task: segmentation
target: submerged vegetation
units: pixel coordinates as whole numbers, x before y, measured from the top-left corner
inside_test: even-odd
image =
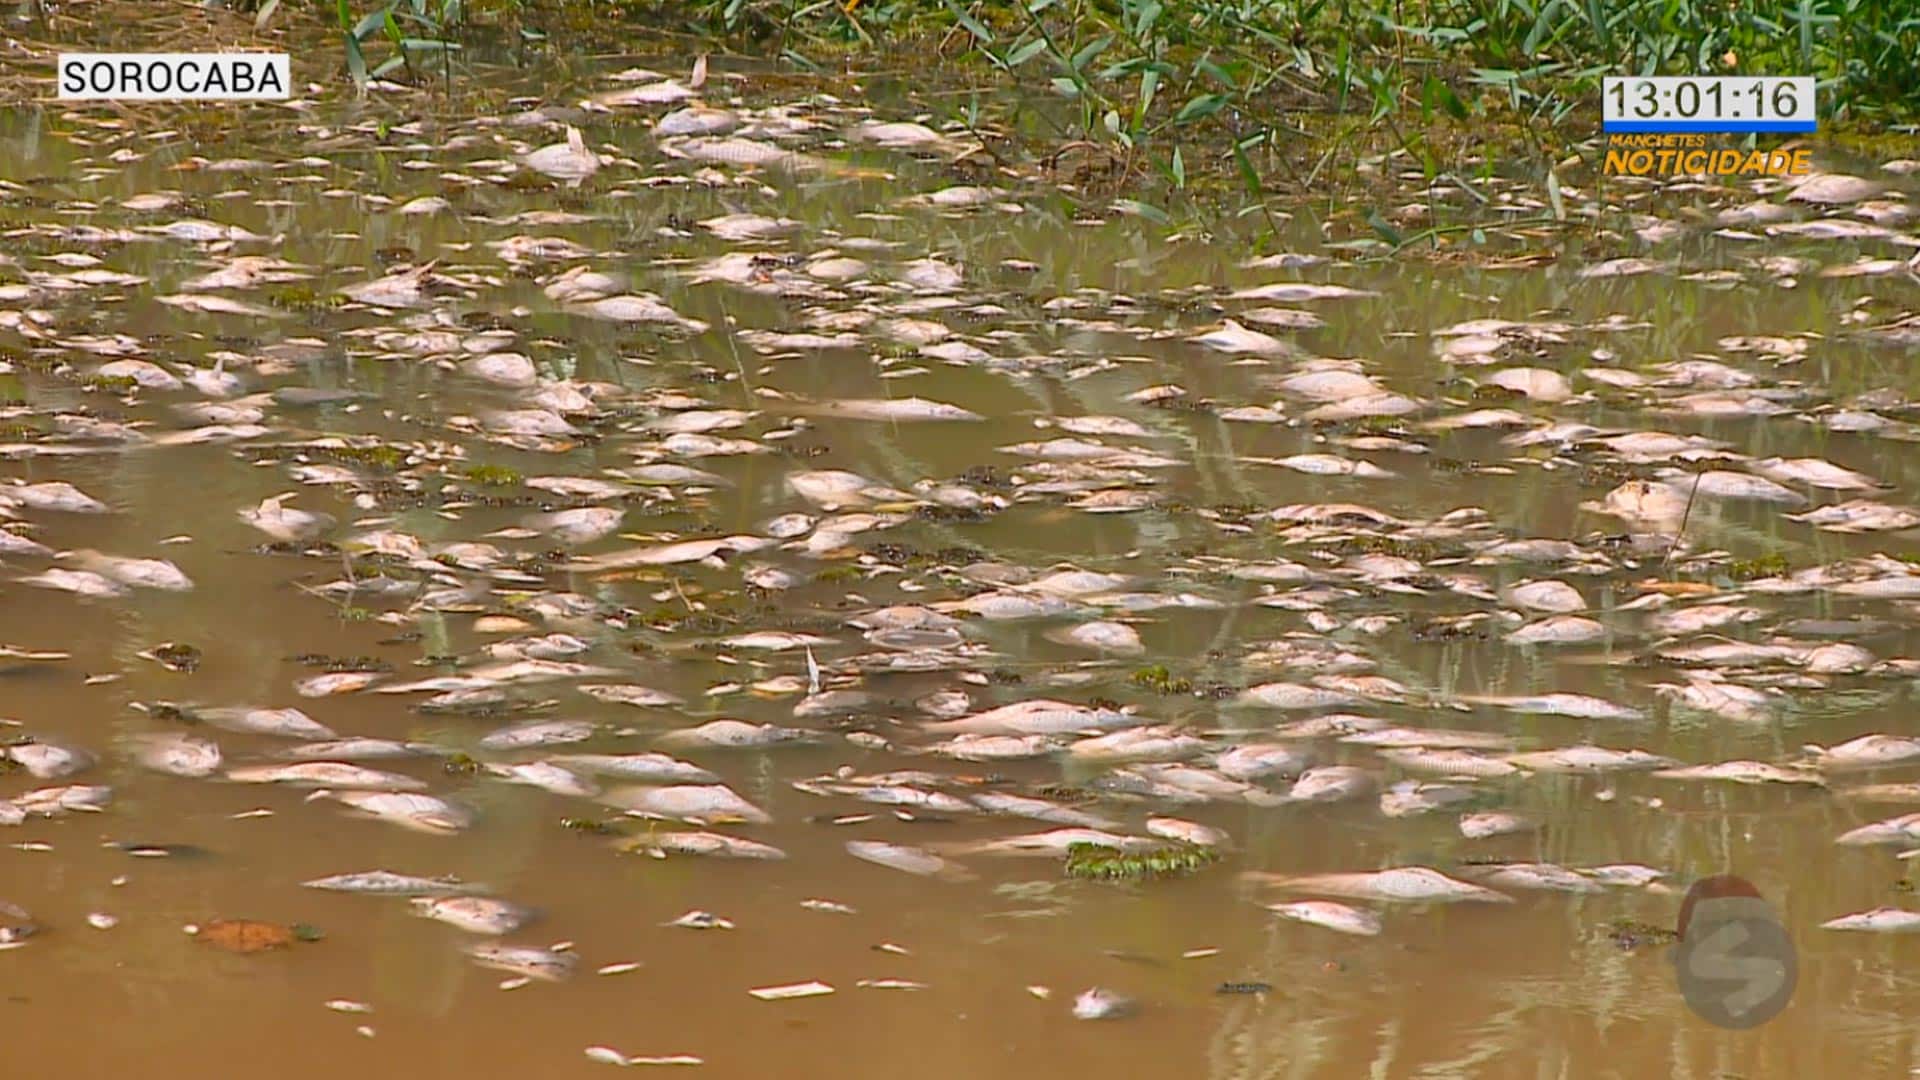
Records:
[[[1191,844],[1181,844],[1168,848],[1144,852],[1130,853],[1108,846],[1092,843],[1074,843],[1069,848],[1064,870],[1068,877],[1085,880],[1131,882],[1187,876],[1219,860],[1220,856],[1216,850]]]
[[[1902,0],[1770,0],[1730,5],[1701,0],[1543,0],[1422,0],[1392,4],[1323,0],[1237,0],[1194,4],[1149,0],[614,0],[389,0],[372,6],[339,0],[335,14],[347,69],[354,78],[452,79],[455,55],[472,39],[525,47],[637,28],[675,27],[721,50],[776,57],[803,74],[848,69],[885,81],[936,56],[937,118],[982,136],[1006,120],[1004,135],[1036,143],[1047,166],[1082,186],[1112,192],[1123,210],[1164,219],[1161,195],[1206,197],[1237,186],[1247,196],[1321,190],[1353,171],[1386,168],[1389,152],[1437,183],[1472,192],[1502,158],[1524,160],[1537,176],[1592,155],[1600,76],[1612,74],[1815,75],[1821,84],[1823,121],[1851,132],[1920,121],[1920,10]],[[1004,118],[987,100],[1009,90],[1028,102]],[[1404,240],[1397,225],[1375,211],[1381,235]],[[385,52],[370,68],[367,53],[377,46]]]

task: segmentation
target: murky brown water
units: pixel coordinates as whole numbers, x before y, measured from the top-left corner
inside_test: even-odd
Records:
[[[1920,291],[1904,271],[1822,279],[1819,270],[1920,247],[1896,218],[1882,236],[1725,238],[1700,221],[1758,195],[1679,192],[1637,207],[1682,228],[1646,255],[1680,270],[1591,279],[1558,240],[1495,240],[1563,258],[1532,269],[1339,261],[1304,208],[1288,244],[1336,260],[1302,270],[1246,268],[1248,237],[1172,240],[1139,219],[1071,222],[1039,183],[1009,176],[987,206],[946,212],[902,203],[970,177],[928,158],[839,142],[858,116],[824,101],[791,110],[819,128],[782,139],[834,165],[797,173],[673,160],[647,130],[672,104],[587,116],[587,143],[620,156],[578,188],[498,184],[509,153],[561,140],[560,129],[441,117],[414,131],[389,107],[320,102],[307,114],[263,109],[217,147],[153,137],[163,120],[17,104],[0,113],[5,480],[72,482],[111,514],[15,508],[20,533],[54,549],[173,560],[197,587],[98,600],[9,582],[0,640],[70,656],[0,668],[16,733],[90,749],[101,761],[68,781],[0,776],[0,799],[67,781],[112,787],[107,808],[4,829],[0,897],[33,912],[43,931],[0,957],[10,1074],[201,1076],[234,1061],[271,1061],[283,1076],[591,1076],[590,1045],[638,1056],[695,1055],[717,1076],[1058,1075],[1273,1077],[1903,1076],[1917,1067],[1913,938],[1820,930],[1847,912],[1912,904],[1888,847],[1836,847],[1840,832],[1908,810],[1806,787],[1540,775],[1482,782],[1483,798],[1539,822],[1538,833],[1463,840],[1455,811],[1386,818],[1373,797],[1322,807],[1095,799],[1131,835],[1153,811],[1225,829],[1232,850],[1191,878],[1129,886],[1067,880],[1059,859],[956,856],[973,880],[921,878],[849,857],[848,839],[933,847],[1052,828],[1018,818],[916,813],[794,790],[793,780],[917,768],[945,775],[953,792],[1099,784],[1099,769],[1063,758],[965,764],[916,752],[938,740],[913,702],[936,690],[965,690],[974,712],[1028,698],[1107,699],[1225,746],[1315,712],[1235,707],[1233,689],[1322,674],[1248,661],[1267,645],[1335,643],[1408,691],[1339,708],[1411,727],[1477,729],[1537,750],[1590,742],[1706,762],[1780,761],[1869,732],[1910,733],[1914,608],[1906,601],[1742,590],[1725,561],[1779,553],[1794,570],[1880,553],[1919,555],[1909,532],[1838,535],[1760,501],[1690,499],[1672,558],[1602,542],[1622,525],[1576,507],[1647,471],[1581,443],[1517,448],[1500,439],[1554,421],[1709,436],[1750,459],[1820,457],[1892,484],[1886,493],[1809,495],[1902,502],[1920,483],[1912,442],[1817,423],[1861,394],[1893,424],[1909,409],[1909,352],[1856,335],[1913,309]],[[675,750],[772,815],[772,824],[711,826],[784,849],[783,862],[636,857],[562,819],[611,819],[608,807],[446,768],[439,757],[376,761],[478,811],[473,828],[445,837],[355,818],[301,789],[162,775],[134,763],[134,737],[183,727],[134,705],[295,707],[341,734],[415,740],[491,762],[651,750],[658,734],[725,716],[819,731],[816,745]],[[1787,1012],[1755,1032],[1722,1032],[1687,1012],[1663,948],[1620,949],[1606,929],[1617,918],[1670,925],[1688,881],[1728,870],[1752,879],[1781,912],[1800,946],[1800,988]],[[1363,939],[1275,919],[1237,875],[1426,865],[1466,872],[1486,858],[1664,870],[1666,888],[1516,893],[1517,904],[1386,908],[1384,933]],[[1125,610],[1093,598],[1056,617],[964,623],[966,639],[992,651],[916,673],[858,673],[877,650],[843,620],[891,604],[937,604],[980,591],[955,570],[984,561],[1138,575],[1129,594],[1197,594],[1215,607]],[[1740,641],[1808,634],[1791,620],[1873,618],[1842,630],[1880,666],[1827,674],[1762,663],[1731,678],[1780,683],[1758,722],[1678,710],[1654,688],[1683,681],[1640,599],[1661,578],[1701,583],[1669,603],[1753,604]],[[919,510],[843,541],[607,573],[573,561],[684,537],[760,535],[778,514],[824,515],[784,482],[827,468],[907,491],[935,479],[1008,501],[985,515]],[[573,942],[577,974],[510,990],[460,952],[473,935],[413,916],[405,899],[316,892],[302,881],[373,868],[475,881],[542,914],[510,943]],[[313,592],[346,570],[339,552],[270,551],[236,512],[294,490],[289,506],[335,515],[333,543],[383,528],[437,544],[492,543],[519,576],[413,558],[356,560],[355,581],[381,573],[429,591],[336,602]],[[381,686],[473,668],[486,648],[551,632],[579,635],[608,675],[508,687],[514,703],[486,717],[431,715]],[[1569,581],[1609,632],[1600,643],[1527,649],[1501,640],[1520,617],[1435,633],[1433,619],[1516,609],[1415,575],[1369,576],[1357,560],[1371,547],[1503,589],[1528,578]],[[224,357],[245,395],[303,386],[364,391],[353,404],[261,403],[263,432],[218,439],[176,409],[202,393],[86,381],[104,360],[86,338],[118,334],[131,357],[182,373]],[[1126,418],[1145,434],[1077,437],[1175,460],[1088,479],[1088,490],[1152,490],[1156,506],[1097,515],[1028,489],[1039,476],[1006,446],[1067,435],[1040,422],[1087,414]],[[1271,333],[1297,347],[1235,357],[1187,340],[1262,302],[1224,299],[1227,291],[1294,279],[1378,293],[1297,304],[1325,325]],[[1365,424],[1317,424],[1277,383],[1314,357],[1348,357],[1421,411]],[[706,333],[582,319],[542,290],[572,266],[626,274]],[[694,465],[724,480],[588,500],[462,478],[480,462],[528,477],[610,477],[649,461]],[[826,332],[845,311],[930,320],[985,354],[925,353],[852,324],[853,347],[756,349],[749,330]],[[1732,419],[1661,413],[1702,389],[1662,365],[1710,357],[1781,395],[1779,415]],[[239,255],[277,255],[312,279],[201,293],[273,306],[284,318],[194,312],[158,302]],[[828,684],[875,695],[851,716],[797,720],[807,654],[723,646],[719,639],[764,628],[814,633]],[[715,437],[752,439],[771,453],[688,457],[642,425],[685,409],[668,392],[758,414]],[[588,386],[596,406],[544,449],[477,426],[553,383]],[[831,247],[873,264],[798,297],[688,280],[688,270],[733,250],[768,254],[747,284],[778,287]],[[407,312],[309,302],[382,273],[382,254],[452,275],[442,297]],[[234,956],[182,932],[219,917],[311,924],[323,941]],[[506,533],[540,510],[625,503],[622,531],[561,554],[553,537]],[[1645,709],[1640,723],[1523,715],[1459,699],[1559,691]],[[971,409],[977,423],[835,420],[804,403],[911,396]],[[538,385],[503,387],[461,373],[471,331],[492,327],[534,363]],[[1562,324],[1532,342],[1511,328],[1480,365],[1436,360],[1447,327],[1489,318]],[[1573,401],[1471,398],[1470,383],[1515,366],[1569,374]],[[532,718],[595,721],[590,742],[489,753],[483,734]],[[372,658],[391,669],[363,692],[301,698],[312,657]],[[1145,654],[1103,660],[1046,636],[1096,616],[1133,624]],[[1363,503],[1404,524],[1307,531],[1260,515],[1311,503]],[[134,229],[202,218],[279,240],[236,244],[60,231]],[[694,224],[732,211],[795,219],[781,239],[731,243]],[[1475,554],[1496,539],[1574,539],[1580,558],[1533,565]],[[1391,479],[1318,478],[1269,461],[1333,453],[1393,471]],[[639,709],[594,701],[576,686],[633,682],[685,698],[685,707]],[[567,238],[584,251],[513,267],[486,245],[517,235]],[[1072,1019],[1073,996],[1095,985],[1137,998],[1134,1016],[1100,1024]],[[271,760],[292,741],[200,727],[233,766]],[[1324,583],[1259,584],[1229,571],[1284,558],[1326,573]],[[779,105],[778,88],[723,76],[709,104]],[[544,591],[591,598],[590,617],[544,621],[527,602]],[[951,290],[892,284],[930,254],[961,272]],[[1425,426],[1479,408],[1517,410],[1509,427],[1449,432]],[[1366,748],[1319,739],[1317,758],[1404,776]],[[1215,693],[1152,693],[1129,676],[1154,663]],[[136,654],[167,641],[199,648],[198,670],[178,674]],[[1487,517],[1467,535],[1416,534],[1411,525],[1477,506]],[[331,461],[356,470],[350,485],[302,485],[289,467]],[[830,997],[759,1002],[748,989],[819,979]],[[325,436],[370,436],[398,454],[329,456]],[[1129,396],[1166,383],[1209,407],[1156,407]],[[732,931],[661,926],[692,908],[732,919]],[[178,168],[192,154],[264,163],[253,172]],[[409,348],[394,329],[457,331],[448,347]],[[1731,336],[1791,338],[1804,353],[1747,352]],[[1342,447],[1336,440],[1384,433],[1426,452]],[[133,858],[111,843],[191,845],[171,858]],[[7,555],[9,580],[73,561]],[[1277,405],[1282,422],[1234,422],[1223,409]],[[764,566],[790,574],[792,587],[742,593]],[[136,213],[121,201],[170,190],[181,205]],[[577,224],[510,218],[553,208],[590,216]],[[437,214],[395,212],[428,194],[450,200]],[[1640,374],[1645,386],[1603,385],[1598,368]],[[128,284],[64,276],[103,269],[146,279]],[[475,623],[507,612],[525,627],[487,632]],[[583,79],[559,104],[620,84]],[[1836,162],[1901,190],[1901,177]]]

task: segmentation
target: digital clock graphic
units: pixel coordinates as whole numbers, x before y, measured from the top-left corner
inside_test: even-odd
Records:
[[[1812,132],[1817,130],[1814,77],[1694,76],[1641,77],[1606,77],[1602,79],[1603,129],[1606,133],[1745,133]]]

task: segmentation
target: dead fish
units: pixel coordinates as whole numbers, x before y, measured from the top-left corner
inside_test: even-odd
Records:
[[[38,742],[17,744],[5,749],[4,754],[37,779],[60,779],[91,768],[99,760],[90,752],[74,747]]]
[[[1673,759],[1638,749],[1618,750],[1592,745],[1577,745],[1546,751],[1508,754],[1506,760],[1525,769],[1542,772],[1575,773],[1595,773],[1619,771],[1639,771],[1673,767],[1680,763]]]
[[[112,801],[113,793],[111,787],[100,785],[66,785],[32,790],[12,798],[11,805],[27,815],[54,817],[70,812],[101,812]]]
[[[83,549],[72,553],[73,560],[84,569],[102,575],[129,586],[167,591],[191,591],[195,585],[175,564],[167,560],[126,558],[106,555],[96,551]]]
[[[600,158],[587,147],[580,131],[569,125],[566,129],[566,142],[548,145],[523,155],[520,161],[533,170],[576,186],[594,174],[602,165]]]
[[[1788,459],[1776,457],[1753,461],[1750,467],[1762,476],[1783,483],[1799,483],[1830,490],[1872,491],[1882,489],[1889,486],[1871,477],[1824,460],[1815,458]]]
[[[662,734],[657,740],[660,745],[675,748],[755,748],[814,739],[814,733],[802,729],[786,728],[771,724],[754,724],[732,719],[719,719],[696,727]]]
[[[955,405],[913,397],[879,399],[845,399],[814,403],[806,406],[806,411],[837,418],[889,422],[972,422],[984,420],[982,415]]]
[[[1127,836],[1094,829],[1067,827],[1043,832],[975,841],[954,842],[943,849],[958,855],[1030,856],[1058,857],[1067,855],[1075,844],[1089,844],[1130,853],[1158,850],[1166,846],[1164,840]]]
[[[566,744],[583,741],[593,737],[597,729],[593,722],[582,720],[551,720],[531,722],[508,726],[491,733],[479,740],[479,746],[491,750],[523,749]]]
[[[698,824],[718,820],[738,820],[756,824],[766,824],[772,821],[771,816],[742,797],[724,784],[705,785],[639,786],[617,789],[601,796],[602,802],[638,816],[669,818],[689,821]]]
[[[684,704],[683,699],[673,694],[638,685],[626,684],[586,684],[576,687],[580,692],[599,701],[645,708],[668,708]]]
[[[525,946],[514,946],[491,942],[484,942],[467,946],[465,952],[481,966],[543,981],[562,981],[573,974],[579,963],[577,955],[569,951]]]
[[[384,791],[424,791],[427,784],[412,777],[339,762],[313,761],[289,765],[251,766],[238,767],[228,771],[227,780],[240,783],[277,783],[314,787],[332,787]]]
[[[1602,886],[1577,873],[1557,865],[1540,863],[1509,863],[1496,865],[1463,868],[1460,872],[1478,882],[1516,890],[1585,893],[1603,892]]]
[[[182,734],[155,734],[138,736],[132,741],[135,759],[144,767],[173,775],[191,778],[202,778],[210,776],[219,770],[224,759],[218,745],[209,740]]]
[[[1332,901],[1309,900],[1266,905],[1267,909],[1284,918],[1354,936],[1378,936],[1383,930],[1381,918],[1375,913]]]
[[[1339,691],[1287,682],[1276,682],[1258,685],[1242,691],[1231,700],[1237,706],[1293,710],[1305,710],[1331,708],[1357,705],[1361,699]]]
[[[1920,846],[1920,813],[1910,813],[1852,829],[1837,838],[1836,843],[1847,846],[1887,845],[1909,847]]]
[[[1481,801],[1485,794],[1476,788],[1455,783],[1407,780],[1392,784],[1380,794],[1379,805],[1382,815],[1389,818],[1406,818],[1448,809]]]
[[[23,584],[73,593],[82,596],[101,599],[125,597],[132,594],[127,587],[102,575],[88,571],[73,571],[57,568],[53,568],[38,574],[22,576],[13,580]]]
[[[853,857],[882,866],[920,876],[935,876],[950,880],[968,880],[973,876],[960,867],[925,849],[876,841],[851,840],[846,842],[845,849]]]
[[[1553,693],[1544,695],[1514,697],[1468,696],[1458,699],[1469,704],[1485,704],[1524,714],[1562,716],[1579,719],[1637,721],[1647,718],[1643,711],[1590,696],[1566,693]]]
[[[1508,634],[1505,639],[1509,644],[1524,645],[1563,645],[1586,644],[1605,639],[1609,633],[1602,624],[1594,620],[1576,615],[1555,615],[1530,624]]]
[[[1295,747],[1278,744],[1251,744],[1235,747],[1221,753],[1214,759],[1214,767],[1223,775],[1235,780],[1250,781],[1276,776],[1290,777],[1299,775],[1312,764],[1312,755]]]
[[[1486,756],[1467,750],[1416,747],[1379,750],[1381,757],[1407,771],[1439,776],[1489,779],[1518,775],[1520,767],[1507,760]]]
[[[572,545],[586,545],[617,532],[625,515],[623,510],[607,507],[585,507],[545,514],[533,515],[525,520],[526,526],[553,536],[564,543]]]
[[[1103,621],[1094,621],[1047,633],[1048,639],[1056,642],[1103,653],[1126,656],[1136,656],[1145,653],[1145,647],[1136,630],[1122,623]]]
[[[300,744],[279,752],[276,756],[284,759],[306,761],[348,761],[427,757],[444,755],[446,751],[434,744],[362,737],[356,737]]]
[[[1072,1015],[1079,1020],[1103,1020],[1124,1018],[1136,1011],[1137,1005],[1132,999],[1111,990],[1095,987],[1084,991],[1075,998],[1072,1008]]]
[[[334,875],[303,882],[303,887],[328,891],[397,896],[433,896],[487,891],[484,885],[465,883],[449,878],[429,878],[400,874],[383,869]]]
[[[970,796],[974,805],[989,813],[1020,817],[1062,825],[1101,830],[1119,829],[1119,824],[1106,817],[1077,809],[1044,799],[998,792],[981,792]]]
[[[1147,818],[1145,829],[1151,836],[1200,847],[1218,848],[1230,846],[1230,837],[1222,830],[1194,822],[1169,817],[1157,816]]]
[[[238,515],[242,521],[276,540],[284,542],[300,542],[317,538],[332,529],[336,523],[331,515],[288,508],[282,504],[293,495],[285,494],[266,499],[256,507],[241,510]]]
[[[1829,748],[1812,745],[1802,747],[1813,759],[1813,765],[1824,770],[1874,769],[1909,762],[1920,758],[1920,738],[1880,734],[1867,734]]]
[[[662,923],[663,926],[706,930],[713,929],[730,930],[735,928],[735,924],[730,920],[706,911],[690,910],[675,919]]]
[[[1414,866],[1371,872],[1289,875],[1248,871],[1241,876],[1251,883],[1324,896],[1397,902],[1423,903],[1479,902],[1512,903],[1512,898],[1502,893],[1452,878],[1434,869]]]
[[[1538,827],[1535,822],[1520,815],[1501,811],[1489,811],[1461,815],[1458,825],[1460,834],[1466,839],[1481,839],[1532,831]]]
[[[1286,796],[1287,801],[1301,803],[1328,803],[1368,797],[1378,790],[1378,777],[1358,767],[1342,765],[1330,765],[1310,769],[1303,773],[1289,790]]]
[[[0,487],[0,505],[9,502],[34,510],[88,514],[100,514],[112,512],[108,505],[88,495],[73,485],[62,480],[28,484],[16,482],[11,486]]]
[[[1559,614],[1568,614],[1586,609],[1587,605],[1579,592],[1565,582],[1553,580],[1524,582],[1511,588],[1504,594],[1507,602],[1529,610]]]
[[[315,794],[333,798],[359,813],[396,824],[414,831],[443,835],[459,832],[471,826],[474,820],[474,813],[467,808],[431,795],[415,793],[354,791],[334,792],[322,791]]]
[[[448,897],[423,897],[410,900],[413,911],[420,916],[442,922],[472,933],[498,936],[514,932],[532,922],[536,914],[533,910],[504,900],[484,896],[465,895]]]
[[[1887,933],[1909,933],[1920,932],[1920,913],[1884,906],[1828,920],[1820,924],[1821,928],[1833,930]]]
[[[716,833],[696,831],[655,832],[624,843],[628,850],[666,855],[687,855],[734,859],[781,860],[787,858],[784,851],[763,843]]]
[[[719,779],[715,774],[697,766],[660,753],[638,753],[622,755],[578,754],[556,755],[550,759],[554,764],[567,769],[630,780],[670,784],[681,783],[713,783]]]
[[[1747,784],[1775,783],[1824,786],[1825,780],[1815,771],[1806,768],[1777,766],[1755,761],[1729,761],[1705,765],[1654,770],[1650,775],[1662,779],[1720,781]]]
[[[295,692],[300,696],[310,698],[333,696],[356,692],[365,688],[385,677],[378,672],[340,672],[323,674],[297,680],[294,685]]]
[[[487,774],[513,783],[535,787],[557,795],[576,797],[591,797],[600,793],[598,785],[559,765],[549,762],[535,762],[506,765],[487,764],[485,768]]]
[[[1062,735],[1135,726],[1142,722],[1127,713],[1116,710],[1091,708],[1050,699],[1034,699],[1015,703],[954,720],[925,724],[924,730],[938,733],[1020,735]]]
[[[1123,730],[1081,740],[1068,747],[1067,754],[1073,759],[1094,762],[1149,761],[1176,761],[1195,756],[1207,748],[1205,740],[1181,733],[1173,727],[1159,726]]]
[[[338,737],[332,729],[313,720],[300,710],[292,708],[273,709],[242,707],[219,707],[193,711],[190,715],[218,727],[236,732],[313,740],[326,740]]]

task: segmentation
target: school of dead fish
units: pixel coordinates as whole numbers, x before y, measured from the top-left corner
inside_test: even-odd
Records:
[[[561,123],[537,111],[446,134],[394,126],[402,153],[455,156],[445,191],[482,193],[529,173],[594,196],[588,207],[716,193],[730,212],[657,228],[662,257],[636,261],[565,235],[602,210],[457,210],[458,198],[354,195],[370,214],[445,221],[462,239],[358,281],[282,257],[283,238],[223,222],[223,203],[167,189],[85,204],[59,222],[10,227],[0,265],[0,369],[24,389],[3,411],[0,562],[11,585],[72,595],[37,603],[141,604],[147,594],[217,590],[219,559],[189,535],[148,551],[63,550],[70,521],[121,511],[59,474],[69,462],[215,446],[284,490],[225,510],[291,578],[285,603],[364,610],[396,633],[445,622],[475,643],[450,660],[307,674],[258,702],[139,701],[145,732],[84,747],[21,717],[9,746],[0,824],[116,811],[104,767],[120,758],[179,781],[291,788],[276,814],[343,813],[482,844],[487,825],[462,788],[507,783],[585,814],[646,820],[607,853],[778,864],[787,853],[760,836],[780,816],[847,829],[843,857],[942,883],[975,882],[1000,859],[1062,858],[1078,843],[1137,853],[1190,844],[1236,853],[1247,894],[1281,919],[1357,937],[1391,934],[1407,906],[1511,903],[1528,893],[1674,892],[1693,868],[1500,860],[1272,873],[1204,816],[1225,806],[1308,830],[1443,815],[1472,843],[1538,831],[1523,793],[1554,776],[1584,777],[1598,796],[1659,808],[1658,783],[1775,785],[1860,812],[1920,802],[1920,784],[1884,781],[1883,770],[1920,769],[1920,735],[1880,731],[1758,759],[1683,761],[1652,750],[1663,720],[1775,731],[1838,690],[1901,687],[1920,664],[1883,646],[1920,617],[1919,511],[1870,469],[1772,451],[1758,432],[1812,433],[1856,465],[1920,434],[1920,405],[1888,389],[1836,400],[1812,368],[1820,335],[1726,337],[1715,355],[1642,357],[1632,313],[1586,322],[1514,312],[1436,329],[1428,344],[1450,379],[1439,393],[1359,358],[1313,356],[1300,337],[1376,298],[1340,261],[1308,254],[1250,261],[1245,284],[1134,298],[1089,287],[1051,294],[1024,262],[976,266],[892,223],[1026,213],[1019,191],[950,184],[875,209],[872,235],[813,227],[771,211],[783,184],[864,179],[876,154],[937,167],[975,151],[969,136],[863,115],[832,98],[754,107],[746,79],[705,77],[623,70]],[[1756,187],[1700,225],[1736,253],[1719,269],[1624,257],[1569,272],[1571,289],[1649,274],[1768,289],[1868,275],[1911,293],[1919,241],[1895,162],[1877,180],[1827,174],[1795,188]],[[871,473],[790,450],[825,425],[1008,431],[994,406],[921,397],[917,384],[951,368],[1022,387],[1100,385],[1112,412],[1036,415],[955,474]],[[394,898],[475,938],[466,955],[523,983],[571,978],[581,962],[568,948],[512,944],[541,914],[476,883],[382,869],[349,869],[306,886]],[[969,530],[1002,519],[1060,523],[1077,514],[1181,515],[1214,538],[1205,548],[1036,566],[970,546]],[[1470,505],[1423,515],[1404,484],[1471,440],[1486,453],[1466,473],[1540,476],[1578,509],[1576,531],[1548,536]],[[1456,643],[1518,653],[1550,673],[1617,668],[1617,700],[1541,684],[1525,696],[1426,684],[1383,672],[1383,650]],[[1194,447],[1184,425],[1298,433],[1298,453],[1237,456],[1244,473],[1327,501],[1187,507],[1175,481]],[[307,371],[345,358],[417,369],[455,392],[444,409],[384,414],[409,440],[354,431],[379,394],[305,384]],[[470,718],[470,739],[399,739],[317,723],[300,702],[346,695],[402,700],[424,716]],[[1204,684],[1145,694],[1128,674],[1176,645],[1166,627],[1192,618],[1245,620]],[[1743,571],[1715,527],[1765,514],[1789,535],[1867,535],[1887,551],[1827,545],[1830,561]],[[246,339],[191,362],[95,318],[151,301]],[[631,329],[622,380],[580,380],[538,314]],[[1246,374],[1259,398],[1215,401],[1115,346],[1129,340]],[[248,175],[248,198],[288,197],[330,184],[324,149],[293,161],[202,163]],[[783,365],[863,366],[901,392],[846,399],[781,388]],[[735,790],[762,754],[840,761],[767,806]],[[1839,833],[1835,845],[1920,853],[1920,813],[1907,811]],[[1860,308],[1843,319],[1847,335],[1898,349],[1920,340],[1920,315]],[[1920,932],[1920,913],[1890,906],[1824,921],[1834,931]],[[298,326],[268,290],[308,284],[325,301],[324,330]],[[300,133],[318,149],[367,145],[369,127],[308,124]],[[1074,999],[1075,1018],[1125,1016],[1132,999],[1097,987]],[[174,259],[181,280],[116,270],[125,251]],[[19,664],[61,664],[59,641],[7,646]],[[700,1063],[591,1047],[587,1057],[614,1065]],[[1883,256],[1822,263],[1818,244],[1839,239]],[[1065,659],[1035,666],[1016,654],[1030,630]],[[725,337],[735,370],[707,368],[695,344]],[[769,1001],[833,992],[818,982],[753,989]],[[655,687],[685,673],[710,682],[703,701]],[[777,723],[720,716],[744,700],[785,714]],[[727,930],[730,920],[693,910],[670,926]],[[966,839],[914,824],[977,821]],[[6,944],[28,941],[34,922],[17,911]]]

